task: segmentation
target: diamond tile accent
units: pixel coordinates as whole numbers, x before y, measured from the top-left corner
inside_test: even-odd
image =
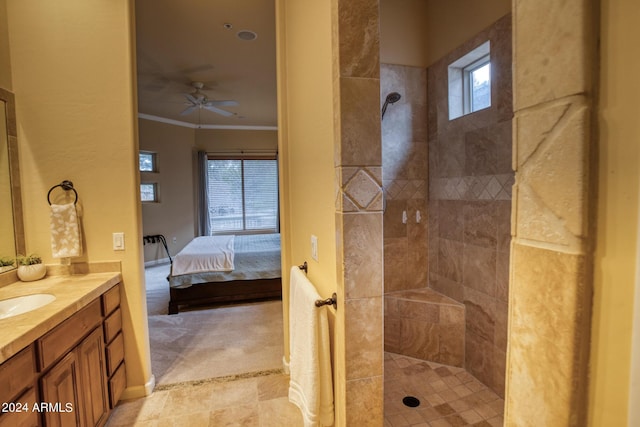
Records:
[[[348,206],[358,210],[377,210],[381,209],[381,187],[374,177],[365,169],[360,169],[343,185],[343,210]],[[353,207],[347,202],[347,200],[353,204]],[[351,169],[346,175],[350,175]],[[347,170],[352,168],[343,168]],[[343,182],[345,175],[343,173]]]
[[[511,200],[512,189],[515,179],[513,174],[501,174],[499,175],[471,176],[444,178],[438,178],[433,180],[430,184],[430,189],[429,198],[432,200]]]

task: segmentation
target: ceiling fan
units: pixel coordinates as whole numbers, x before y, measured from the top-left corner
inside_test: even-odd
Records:
[[[196,90],[192,93],[186,93],[184,94],[187,100],[186,104],[188,107],[179,114],[183,115],[187,115],[197,110],[205,109],[227,117],[235,115],[236,114],[217,107],[224,106],[238,106],[237,102],[233,100],[209,100],[206,94],[201,91],[205,85],[201,82],[192,82],[191,85]]]

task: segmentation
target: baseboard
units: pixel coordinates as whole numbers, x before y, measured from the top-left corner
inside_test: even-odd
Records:
[[[148,396],[152,393],[155,387],[155,376],[151,374],[151,377],[147,383],[143,385],[138,386],[128,387],[124,390],[121,396],[121,400],[127,400],[139,398],[143,397]]]
[[[144,266],[147,267],[149,267],[162,264],[169,264],[170,262],[169,258],[162,258],[162,259],[147,261],[144,262]]]

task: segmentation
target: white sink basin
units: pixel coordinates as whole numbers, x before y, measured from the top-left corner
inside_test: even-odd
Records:
[[[57,298],[53,295],[49,294],[33,294],[2,300],[0,300],[0,319],[8,318],[31,311],[53,302]]]

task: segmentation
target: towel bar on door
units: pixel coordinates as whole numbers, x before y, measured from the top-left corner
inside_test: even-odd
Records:
[[[315,302],[315,306],[317,307],[321,307],[325,305],[333,305],[333,309],[337,309],[337,294],[333,293],[331,298],[328,298],[324,300],[316,300]]]

